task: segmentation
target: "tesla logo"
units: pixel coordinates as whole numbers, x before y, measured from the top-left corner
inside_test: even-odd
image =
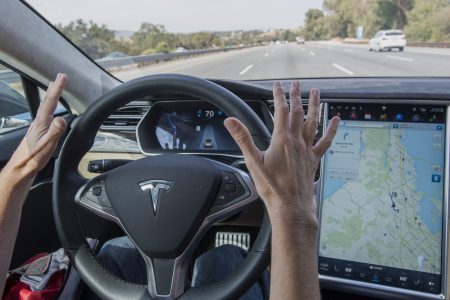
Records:
[[[160,195],[160,191],[162,190],[167,192],[170,188],[172,184],[170,181],[162,180],[148,180],[143,182],[139,183],[139,185],[142,191],[145,191],[150,190],[150,194],[153,206],[153,211],[156,216],[157,211],[158,203]]]

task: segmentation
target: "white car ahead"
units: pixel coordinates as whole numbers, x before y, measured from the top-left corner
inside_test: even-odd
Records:
[[[393,49],[398,49],[399,51],[403,51],[406,45],[406,38],[404,33],[400,30],[387,30],[385,31],[379,31],[373,38],[369,40],[369,50],[372,51],[372,50],[377,51],[382,51],[386,50],[390,51]]]

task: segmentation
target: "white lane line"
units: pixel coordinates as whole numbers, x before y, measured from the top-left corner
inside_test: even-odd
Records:
[[[317,55],[315,53],[311,51],[312,52],[309,52],[310,55],[315,56]]]
[[[330,50],[331,50],[331,47],[327,46],[327,49]]]
[[[244,75],[244,74],[250,70],[253,66],[254,65],[250,65],[248,66],[239,73],[240,76]]]
[[[355,52],[353,50],[349,49],[344,49],[345,52]]]
[[[341,71],[349,75],[353,75],[355,74],[351,71],[335,63],[333,63],[332,66]]]
[[[303,51],[307,50],[303,47],[303,48],[300,49]]]
[[[264,56],[267,57],[271,54],[268,53],[265,53]]]
[[[405,61],[411,62],[415,61],[413,59],[399,56],[396,56],[386,55],[387,58],[400,60]]]

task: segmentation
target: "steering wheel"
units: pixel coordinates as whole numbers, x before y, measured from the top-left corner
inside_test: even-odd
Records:
[[[72,263],[85,283],[97,294],[104,299],[238,299],[259,278],[269,263],[271,229],[268,217],[265,212],[259,233],[247,257],[235,272],[222,281],[206,287],[198,288],[187,288],[187,279],[189,266],[194,250],[208,229],[214,224],[231,216],[259,198],[250,176],[243,171],[216,161],[192,155],[172,154],[147,157],[134,161],[89,180],[79,175],[78,166],[81,159],[92,147],[96,134],[104,120],[127,103],[150,95],[161,95],[180,94],[207,101],[222,110],[226,115],[238,118],[248,127],[259,149],[266,149],[270,142],[271,135],[257,115],[239,98],[229,91],[209,81],[185,75],[153,75],[123,83],[98,99],[75,121],[56,161],[53,190],[53,210],[59,238]],[[139,285],[123,281],[106,270],[91,252],[82,231],[77,215],[79,205],[99,216],[116,222],[134,243],[144,259],[147,271],[148,285]],[[224,188],[228,183],[235,187],[234,193],[227,193]]]

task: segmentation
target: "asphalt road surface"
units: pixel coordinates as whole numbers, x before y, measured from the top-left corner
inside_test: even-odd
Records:
[[[389,76],[439,76],[450,77],[450,49],[422,48],[406,47],[404,52],[393,51],[389,52],[370,52],[367,45],[357,45],[328,42],[308,42],[302,46],[294,43],[264,46],[213,54],[197,57],[183,59],[137,68],[115,72],[116,76],[124,81],[145,75],[167,73],[187,74],[205,78],[245,80],[252,79],[313,78],[318,77],[366,77]]]

